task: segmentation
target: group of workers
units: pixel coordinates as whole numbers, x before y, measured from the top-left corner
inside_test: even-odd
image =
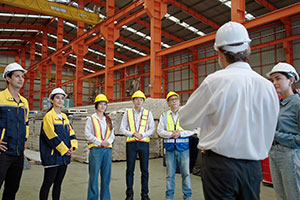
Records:
[[[164,139],[166,170],[166,190],[164,199],[174,200],[176,167],[178,166],[182,179],[183,200],[192,200],[192,193],[189,166],[189,136],[193,135],[196,129],[200,129],[198,147],[201,151],[201,175],[204,197],[209,200],[222,199],[237,199],[252,200],[259,199],[260,185],[262,178],[262,171],[260,161],[269,156],[271,171],[276,198],[294,200],[300,198],[300,98],[295,88],[295,83],[299,80],[299,76],[294,67],[286,63],[277,63],[267,75],[270,81],[253,71],[249,65],[250,47],[251,40],[245,27],[237,22],[229,22],[218,28],[214,47],[218,54],[218,62],[222,69],[208,76],[194,92],[183,107],[179,108],[180,98],[176,92],[168,92],[166,99],[170,109],[161,115],[157,129],[158,134]],[[6,67],[3,75],[8,87],[0,93],[0,188],[5,181],[2,199],[14,199],[18,190],[23,169],[25,142],[28,137],[28,101],[18,93],[23,86],[26,70],[16,63],[12,63]],[[55,88],[49,96],[52,106],[44,116],[40,136],[40,150],[42,162],[44,169],[44,177],[39,196],[43,200],[48,198],[49,190],[53,184],[52,199],[56,200],[60,198],[61,185],[73,152],[77,150],[78,146],[74,131],[66,115],[60,111],[67,94],[60,88]],[[112,119],[105,113],[108,105],[108,98],[103,94],[99,94],[95,99],[95,113],[86,120],[85,135],[88,141],[89,153],[89,167],[88,200],[94,199],[109,200],[112,162],[112,145],[115,139]],[[138,153],[141,172],[141,200],[149,200],[149,173],[148,169],[150,136],[156,131],[152,113],[143,107],[146,98],[143,92],[137,91],[132,96],[133,108],[125,111],[120,127],[120,132],[126,136],[126,160],[127,164],[126,175],[126,200],[133,200],[134,194],[133,188],[135,163]],[[98,183],[99,173],[101,178],[100,195]]]

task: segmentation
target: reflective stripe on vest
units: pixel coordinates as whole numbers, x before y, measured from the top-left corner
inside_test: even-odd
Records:
[[[108,139],[110,137],[111,133],[110,129],[109,128],[107,124],[107,127],[105,137],[106,138],[103,138],[101,130],[101,126],[99,121],[96,117],[92,116],[91,118],[94,130],[94,131],[96,138],[97,138],[103,141]],[[103,147],[98,145],[97,145],[91,142],[88,145],[89,149],[93,148],[94,147]],[[112,144],[107,147],[108,148],[112,148]]]
[[[134,118],[134,114],[133,109],[131,109],[127,111],[128,117],[128,122],[130,130],[130,132],[134,133],[137,132],[141,134],[144,133],[147,125],[148,120],[149,112],[148,110],[144,109],[143,110],[138,131],[136,131],[135,121]],[[147,142],[149,143],[150,142],[150,138],[148,137],[146,137],[140,140],[135,137],[127,137],[126,142],[132,142],[136,141]]]
[[[167,151],[173,151],[175,147],[175,143],[178,151],[183,151],[188,149],[189,147],[189,138],[187,137],[180,137],[176,139],[172,138],[164,138],[164,146]],[[176,129],[177,130],[183,130],[180,125],[179,122],[179,116],[174,124],[174,120],[171,111],[168,111],[164,113],[165,127],[166,130],[168,131],[172,131]],[[176,122],[176,126],[174,125]]]

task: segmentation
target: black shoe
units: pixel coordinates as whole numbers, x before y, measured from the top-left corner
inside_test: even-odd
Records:
[[[126,199],[124,200],[133,200],[133,196],[126,196]]]
[[[143,195],[141,198],[141,200],[150,200],[149,196],[147,195]]]

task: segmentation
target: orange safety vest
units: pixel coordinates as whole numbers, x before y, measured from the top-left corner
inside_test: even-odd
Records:
[[[110,137],[111,133],[111,131],[109,127],[108,128],[108,124],[107,127],[105,137],[106,138],[103,138],[101,130],[100,122],[99,121],[96,117],[92,116],[91,118],[94,130],[95,136],[99,139],[103,141],[108,139]],[[93,148],[94,147],[100,148],[103,146],[99,146],[91,142],[89,143],[88,144],[89,149]],[[107,147],[108,148],[112,148],[112,144]]]
[[[145,132],[146,126],[148,121],[149,111],[145,109],[143,109],[143,112],[141,117],[140,124],[137,132],[136,130],[135,122],[134,118],[134,114],[133,109],[131,109],[127,111],[128,117],[128,122],[130,130],[132,133],[136,132],[140,133],[141,134]],[[140,140],[135,137],[127,137],[126,142],[133,142],[137,141],[150,143],[150,138],[148,137],[146,137]]]

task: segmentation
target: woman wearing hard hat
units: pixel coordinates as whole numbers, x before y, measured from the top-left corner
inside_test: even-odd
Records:
[[[285,63],[277,63],[267,75],[273,83],[277,92],[279,93],[282,98],[280,102],[280,110],[273,144],[269,153],[270,159],[270,167],[275,193],[278,199],[286,199],[291,200],[300,199],[300,98],[295,88],[295,83],[299,80],[299,76],[295,69],[292,65]]]
[[[95,106],[96,112],[90,117],[88,119],[85,126],[85,136],[88,141],[88,146],[90,150],[89,155],[89,173],[88,196],[88,200],[95,200],[99,199],[98,190],[98,183],[99,171],[101,175],[100,200],[110,200],[110,187],[109,189],[111,178],[112,150],[112,144],[115,138],[114,131],[111,118],[105,113],[107,106],[108,101],[107,97],[103,94],[98,94],[95,99]]]
[[[52,105],[51,107],[45,115],[43,119],[40,137],[40,151],[42,163],[44,167],[44,179],[41,187],[39,196],[40,200],[44,200],[48,199],[48,195],[50,188],[53,183],[52,196],[52,200],[58,200],[60,197],[61,185],[65,175],[72,153],[77,150],[78,146],[78,142],[76,139],[74,131],[66,115],[61,112],[61,108],[64,104],[64,100],[67,95],[61,88],[55,88],[51,93],[49,97],[51,101]]]

